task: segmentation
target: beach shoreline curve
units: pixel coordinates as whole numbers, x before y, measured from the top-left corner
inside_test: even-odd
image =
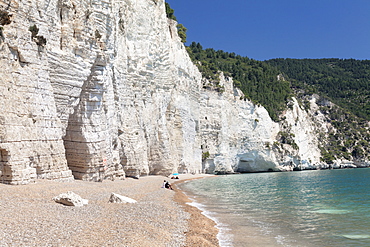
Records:
[[[193,200],[182,190],[177,186],[188,181],[198,179],[202,179],[210,177],[215,177],[216,175],[199,174],[191,176],[184,174],[181,180],[173,182],[174,187],[176,192],[173,199],[177,203],[182,206],[185,211],[190,214],[190,218],[188,220],[188,231],[184,233],[186,234],[185,246],[202,246],[213,247],[220,246],[218,236],[219,230],[215,221],[205,215],[202,210],[192,204]]]

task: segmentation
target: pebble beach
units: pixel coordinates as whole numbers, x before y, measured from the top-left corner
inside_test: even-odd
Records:
[[[89,182],[77,180],[70,182],[62,182],[46,180],[38,180],[32,184],[15,186],[0,184],[0,246],[130,246],[162,246],[218,246],[217,233],[214,222],[201,214],[199,210],[187,204],[190,200],[175,185],[173,190],[161,188],[164,180],[168,180],[172,183],[202,177],[202,175],[182,175],[179,180],[174,180],[161,176],[149,176],[138,179],[127,178],[123,180],[96,182]],[[53,201],[54,196],[71,191],[88,200],[88,205],[81,207],[66,206]],[[109,198],[112,192],[134,199],[138,203],[108,203]]]

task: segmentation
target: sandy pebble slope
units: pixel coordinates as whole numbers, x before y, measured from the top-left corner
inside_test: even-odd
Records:
[[[161,188],[163,180],[168,178],[160,176],[147,176],[138,180],[129,178],[125,180],[105,181],[101,183],[78,181],[64,183],[55,181],[39,180],[34,184],[15,186],[0,184],[0,246],[131,246],[162,246],[215,246],[200,236],[195,243],[194,231],[189,230],[191,212],[186,207],[186,197],[174,201],[175,191]],[[89,205],[82,207],[69,207],[54,202],[51,198],[67,191],[72,191],[84,198],[89,200]],[[111,191],[137,200],[137,204],[118,204],[108,203]],[[193,241],[185,243],[187,233],[193,233],[187,238]],[[208,223],[208,227],[214,232],[213,225]],[[186,178],[195,177],[191,175],[186,175]],[[213,242],[217,241],[212,234]],[[180,180],[185,179],[184,175]],[[196,213],[200,216],[200,211]]]
[[[111,181],[106,181],[99,183],[80,181],[65,183],[53,181],[39,180],[34,184],[15,186],[0,184],[0,246],[145,246],[183,246],[187,229],[187,220],[189,216],[173,199],[175,192],[161,188],[162,183],[165,178],[160,176],[141,177],[139,180],[131,179]],[[70,207],[55,203],[51,198],[67,191],[72,191],[84,198],[89,200],[89,205],[82,207]],[[137,200],[137,204],[118,204],[108,203],[111,191]]]

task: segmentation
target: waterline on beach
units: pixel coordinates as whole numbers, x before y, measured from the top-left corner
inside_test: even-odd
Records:
[[[219,242],[219,246],[223,247],[242,246],[247,243],[249,247],[258,246],[274,246],[278,243],[284,242],[284,237],[280,235],[272,238],[266,235],[270,231],[259,222],[259,221],[251,219],[249,223],[240,225],[238,222],[240,216],[236,211],[234,215],[227,211],[229,208],[227,204],[219,204],[216,199],[216,203],[209,203],[207,196],[197,194],[187,186],[190,185],[196,180],[189,180],[179,186],[185,195],[186,194],[191,200],[188,204],[201,210],[203,215],[210,219],[216,223],[216,227],[219,231],[217,235],[217,238]],[[245,232],[247,232],[247,242],[245,238],[246,237]]]
[[[221,222],[220,221],[217,216],[217,213],[211,212],[206,210],[205,205],[194,201],[186,204],[195,207],[202,211],[202,214],[216,223],[216,227],[219,231],[217,235],[217,238],[219,242],[220,247],[229,247],[233,246],[232,241],[233,235],[231,234],[231,230],[228,226],[228,225]]]
[[[184,191],[180,189],[180,185],[187,182],[191,180],[203,178],[208,177],[213,175],[198,174],[200,175],[188,176],[182,175],[181,180],[175,181],[174,185],[176,189],[175,191],[176,193],[174,199],[179,205],[183,207],[185,211],[189,214],[188,225],[188,231],[185,232],[186,238],[186,246],[219,246],[219,240],[217,239],[217,235],[219,231],[216,227],[216,222],[211,219],[204,214],[201,209],[191,204],[194,202]]]
[[[231,230],[228,226],[228,225],[220,221],[218,216],[216,212],[214,212],[207,210],[205,205],[203,204],[198,200],[197,201],[197,196],[192,193],[192,192],[188,190],[184,190],[185,187],[188,182],[194,181],[194,179],[189,179],[175,185],[181,190],[184,195],[186,195],[190,202],[185,203],[192,207],[194,207],[200,210],[202,215],[203,215],[214,222],[215,224],[215,228],[218,229],[217,238],[220,247],[228,247],[233,246],[232,243],[233,236],[231,232]],[[208,179],[212,177],[217,177],[213,175],[207,175],[209,176],[196,178],[196,180],[199,180]]]
[[[286,173],[267,173],[221,176],[184,183],[181,187],[194,201],[193,205],[201,209],[205,215],[215,221],[220,230],[219,237],[221,246],[249,246],[335,246],[370,246],[370,239],[367,231],[370,227],[370,199],[368,195],[370,188],[370,169],[352,169],[348,170],[309,171]]]

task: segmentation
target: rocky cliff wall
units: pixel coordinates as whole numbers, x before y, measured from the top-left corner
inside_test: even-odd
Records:
[[[210,90],[203,90],[201,95],[200,110],[202,114],[200,132],[202,143],[203,154],[207,154],[208,158],[203,160],[203,172],[217,172],[221,173],[277,171],[291,171],[297,169],[312,169],[321,167],[319,144],[317,136],[320,131],[325,131],[322,126],[325,120],[321,120],[304,110],[294,98],[290,104],[290,108],[281,116],[283,120],[278,123],[272,121],[265,108],[244,100],[244,96],[240,90],[233,87],[232,78],[226,78],[221,75],[221,85],[224,89],[223,93]],[[315,107],[314,98],[311,106]]]
[[[198,101],[200,86],[200,74],[188,58],[184,47],[177,36],[175,24],[166,19],[164,1],[141,0],[137,1],[79,1],[69,0],[35,1],[14,1],[1,2],[0,10],[10,21],[2,25],[0,46],[1,80],[1,137],[0,141],[2,182],[15,184],[28,183],[36,178],[67,179],[74,178],[97,181],[107,178],[153,174],[169,174],[176,171],[191,172],[201,172],[199,136],[197,130]]]
[[[222,92],[202,88],[201,75],[190,59],[177,34],[176,23],[166,18],[164,0],[89,1],[85,0],[14,0],[0,2],[0,62],[1,66],[0,77],[0,147],[1,183],[24,184],[39,178],[70,180],[74,178],[93,181],[151,174],[191,173],[279,171],[291,170],[297,167],[318,165],[320,156],[316,134],[317,126],[296,101],[292,101],[292,108],[285,113],[286,120],[278,124],[273,122],[264,108],[241,99],[243,95],[238,89],[234,89],[231,78],[221,77]]]

